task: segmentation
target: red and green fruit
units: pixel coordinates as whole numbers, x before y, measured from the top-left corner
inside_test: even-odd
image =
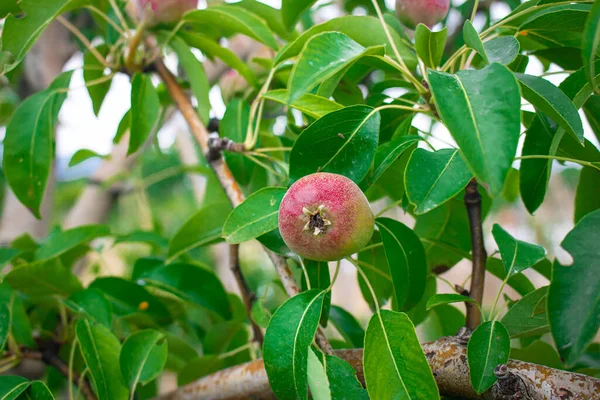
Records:
[[[434,25],[442,21],[448,13],[450,5],[450,0],[396,0],[396,10],[398,17],[403,24],[412,29],[414,29],[420,22],[431,28]]]
[[[290,249],[302,257],[318,261],[331,261],[338,260],[355,253],[365,246],[372,237],[374,229],[374,217],[367,198],[356,184],[345,176],[329,173],[316,173],[301,178],[291,186],[282,200],[279,211],[279,228],[284,241]]]
[[[136,9],[136,14],[140,20],[141,20],[145,12],[150,12],[150,24],[171,23],[179,21],[184,14],[189,11],[198,7],[198,0],[133,0],[133,3]]]

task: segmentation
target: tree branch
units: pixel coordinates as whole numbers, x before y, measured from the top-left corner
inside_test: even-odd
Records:
[[[480,305],[482,304],[484,288],[485,273],[487,254],[484,246],[483,235],[481,205],[481,196],[478,190],[477,181],[473,178],[467,186],[464,200],[469,220],[473,258],[472,261],[472,271],[470,296]],[[481,314],[478,308],[473,304],[467,302],[467,314],[466,321],[467,327],[474,331],[481,322]]]
[[[260,327],[256,324],[252,318],[251,311],[256,297],[254,292],[252,292],[244,278],[241,269],[239,261],[239,245],[235,244],[229,245],[230,255],[230,266],[241,292],[243,301],[253,330],[253,339],[262,346],[264,339],[263,333]]]
[[[275,399],[268,382],[263,360],[259,359],[251,362],[233,367],[202,378],[171,393],[158,397],[157,400],[230,400],[243,398],[262,399]],[[464,399],[481,399],[500,400],[511,398],[500,392],[505,386],[502,378],[492,388],[482,395],[477,395],[472,388],[470,383],[466,353],[466,347],[458,337],[443,337],[434,342],[421,344],[433,373],[441,394]],[[600,380],[588,376],[511,359],[506,366],[512,375],[520,378],[521,388],[525,387],[528,396],[514,397],[524,399],[582,400],[594,398],[600,391]],[[336,350],[334,354],[348,361],[357,372],[358,379],[365,385],[362,365],[363,349]]]
[[[155,69],[167,88],[173,100],[185,119],[196,141],[205,155],[220,184],[225,191],[233,207],[236,207],[244,201],[245,197],[238,183],[219,152],[212,147],[209,132],[200,120],[197,113],[185,92],[177,82],[176,78],[168,69],[160,58],[154,62]],[[272,261],[279,275],[288,296],[292,297],[300,292],[285,258],[278,255],[265,248],[264,249]],[[316,336],[316,341],[324,352],[331,353],[332,348],[320,327]]]
[[[55,342],[49,342],[40,345],[40,352],[36,351],[32,351],[28,349],[24,349],[22,354],[23,358],[35,360],[39,360],[49,366],[51,366],[58,370],[65,378],[69,378],[69,370],[67,364],[58,356],[59,344]],[[79,387],[80,379],[80,374],[73,372],[72,375],[72,384],[78,387],[81,393],[86,400],[96,400],[96,397],[88,381],[84,379],[82,385]]]

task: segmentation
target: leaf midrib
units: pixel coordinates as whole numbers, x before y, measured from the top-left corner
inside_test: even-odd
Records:
[[[313,303],[321,296],[322,292],[321,292],[311,300],[308,305],[304,311],[296,329],[293,342],[294,343],[293,347],[292,358],[292,374],[294,385],[294,390],[297,396],[299,394],[298,391],[296,377],[296,362],[295,364],[296,357],[297,341],[300,329],[305,318]]]
[[[390,355],[396,372],[398,377],[399,378],[405,393],[407,394],[409,400],[413,398],[408,391],[400,372],[392,351],[391,346],[383,321],[381,317],[381,313],[377,311],[377,314],[382,330],[383,335]]]

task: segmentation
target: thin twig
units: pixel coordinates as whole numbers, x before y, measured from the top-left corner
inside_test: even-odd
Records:
[[[482,221],[481,204],[481,196],[478,190],[477,180],[472,179],[467,186],[464,200],[469,220],[471,237],[472,251],[472,276],[470,293],[470,297],[474,299],[477,304],[482,305],[484,288],[485,270],[487,255],[484,247]],[[481,323],[481,314],[476,306],[467,302],[467,316],[466,321],[467,327],[473,330]]]
[[[239,258],[239,244],[233,244],[229,246],[230,264],[230,268],[240,289],[241,294],[253,331],[253,340],[257,342],[262,346],[264,340],[264,336],[262,330],[253,320],[251,314],[252,307],[256,299],[256,295],[249,287],[243,276],[240,265]]]
[[[23,349],[23,358],[40,360],[46,364],[53,367],[61,373],[65,378],[71,378],[71,382],[78,387],[80,392],[86,400],[96,400],[96,397],[88,381],[86,380],[80,380],[80,375],[76,373],[70,373],[67,365],[57,354],[59,348],[59,344],[55,342],[50,342],[40,346],[42,352],[35,351],[31,351],[27,349]]]
[[[238,183],[233,176],[231,171],[220,155],[213,154],[209,145],[209,134],[206,128],[200,120],[198,115],[186,94],[179,84],[174,76],[167,68],[161,59],[157,59],[154,63],[157,73],[165,84],[173,100],[187,122],[193,136],[205,155],[210,155],[207,159],[219,182],[225,191],[232,205],[236,207],[244,201],[245,197]],[[285,258],[265,248],[266,252],[272,261],[285,289],[288,296],[292,297],[299,293],[300,291]],[[319,346],[324,352],[331,354],[332,348],[320,327],[316,335],[316,340]]]
[[[79,39],[82,43],[99,62],[106,67],[110,68],[114,68],[97,50],[91,43],[82,33],[77,27],[70,23],[67,19],[62,16],[58,16],[56,19],[75,36]]]

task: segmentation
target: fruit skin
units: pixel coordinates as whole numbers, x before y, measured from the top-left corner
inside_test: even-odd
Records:
[[[373,235],[374,227],[374,218],[368,200],[358,186],[351,180],[344,176],[330,173],[316,173],[304,177],[295,182],[288,190],[281,203],[279,213],[279,227],[283,240],[290,249],[302,257],[317,261],[336,261],[357,252],[367,244]],[[315,223],[319,224],[316,214],[320,207],[324,230],[316,234],[314,224],[308,228],[307,224],[311,219],[311,214],[315,214],[312,218]]]
[[[143,16],[146,9],[150,9],[151,15],[150,24],[171,23],[178,22],[186,12],[197,8],[198,4],[198,0],[133,0],[139,20]]]
[[[430,27],[443,20],[448,13],[450,6],[450,0],[396,0],[396,10],[398,17],[403,24],[412,29],[414,29],[420,22]]]

